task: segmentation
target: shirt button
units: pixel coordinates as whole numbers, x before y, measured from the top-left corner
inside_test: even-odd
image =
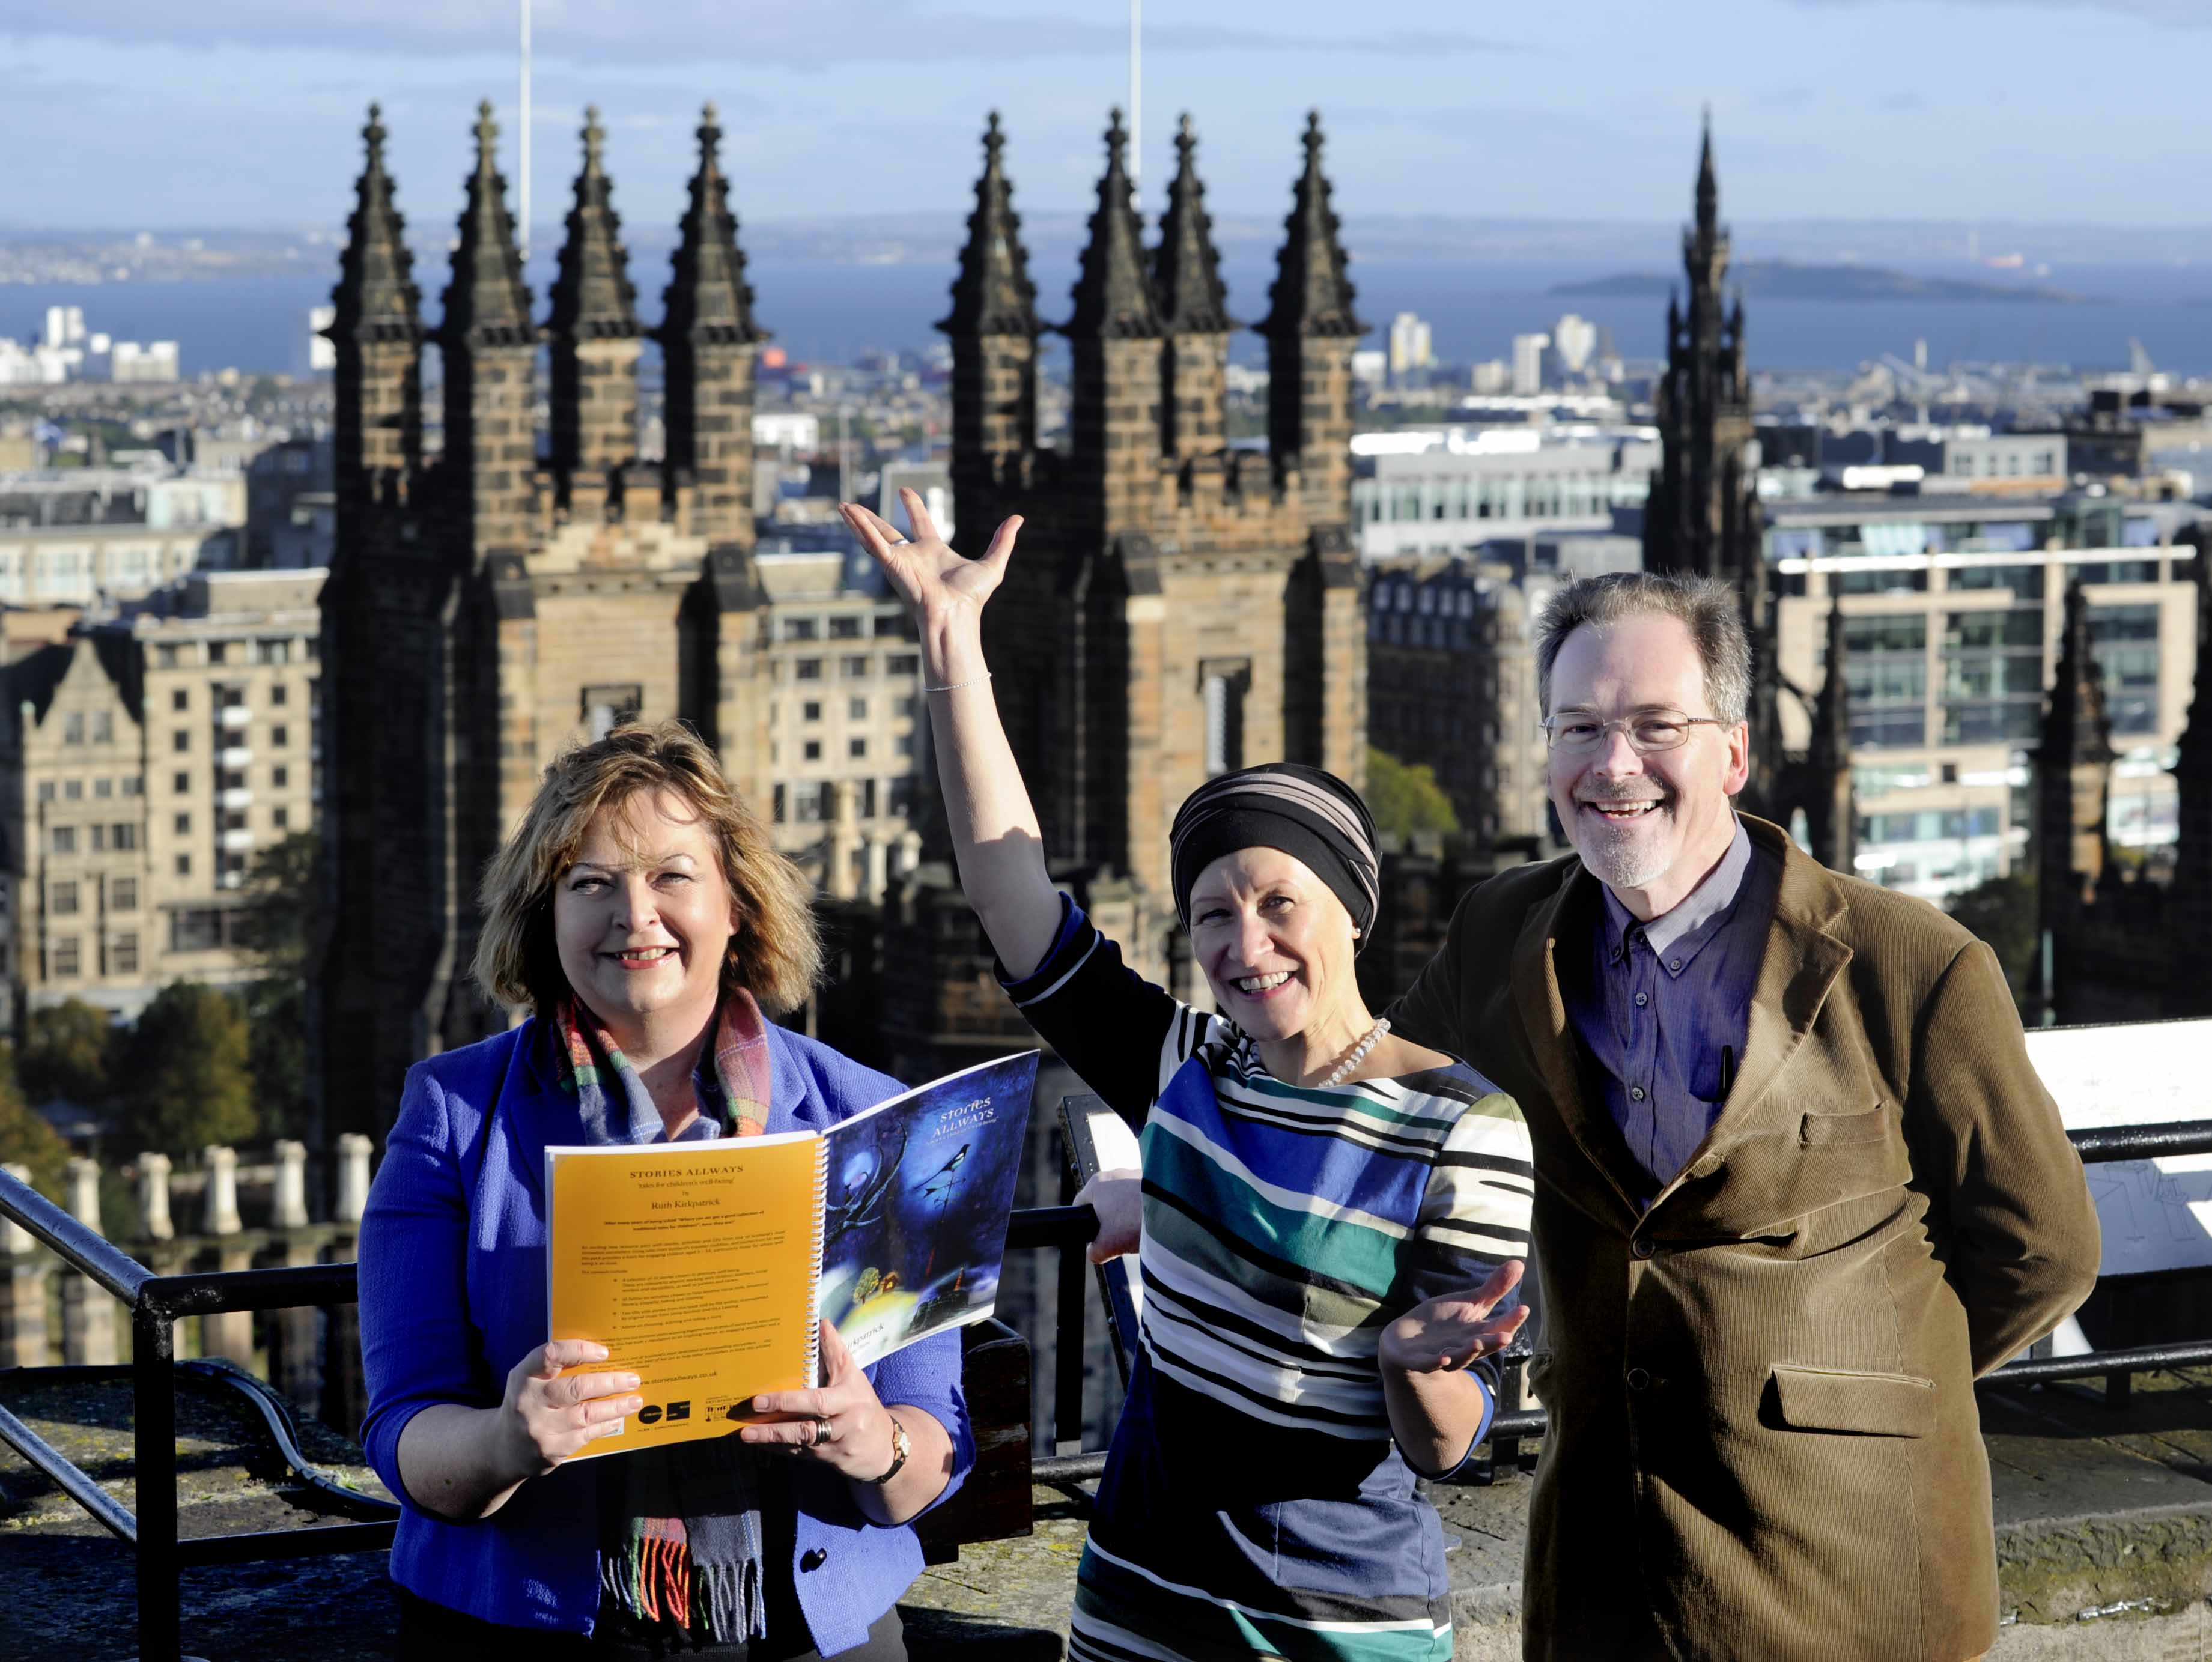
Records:
[[[1644,1089],[1640,1087],[1632,1087],[1630,1094],[1632,1100],[1639,1102],[1644,1100],[1646,1094]]]
[[[820,1568],[826,1562],[826,1552],[819,1548],[808,1550],[800,1558],[799,1566],[803,1571],[812,1571]]]
[[[1648,1260],[1656,1255],[1656,1246],[1650,1240],[1639,1237],[1631,1241],[1632,1256],[1639,1260]]]
[[[1683,966],[1683,961],[1679,958],[1669,960],[1669,967],[1671,971],[1679,973]]]
[[[1646,1006],[1649,1001],[1648,995],[1643,992],[1638,992],[1634,998],[1634,1003],[1637,1007],[1641,1008]]]
[[[1631,1391],[1640,1392],[1644,1390],[1650,1385],[1650,1377],[1647,1371],[1640,1368],[1633,1368],[1627,1372],[1626,1381]]]

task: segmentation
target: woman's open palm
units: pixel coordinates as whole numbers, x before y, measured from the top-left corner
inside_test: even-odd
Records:
[[[894,589],[921,620],[967,610],[979,611],[1002,580],[1023,520],[1012,515],[1000,525],[981,559],[968,559],[953,549],[938,531],[921,496],[910,488],[902,488],[900,497],[913,531],[912,537],[904,537],[885,519],[856,503],[841,505],[844,519],[884,571]]]

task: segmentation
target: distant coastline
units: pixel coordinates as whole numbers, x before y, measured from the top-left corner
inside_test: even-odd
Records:
[[[2087,304],[2090,297],[2045,285],[1931,276],[1851,264],[1810,264],[1778,260],[1749,260],[1731,267],[1729,279],[1749,298],[1786,300],[1861,301],[1906,300]],[[1683,279],[1656,273],[1634,272],[1554,284],[1547,292],[1562,297],[1620,297],[1662,296],[1681,289]]]

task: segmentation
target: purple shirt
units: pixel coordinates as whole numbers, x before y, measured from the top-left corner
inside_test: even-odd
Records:
[[[1562,993],[1571,1022],[1582,1040],[1586,1079],[1619,1130],[1644,1184],[1633,1198],[1646,1207],[1688,1160],[1719,1115],[1743,1050],[1750,1004],[1762,962],[1779,888],[1781,861],[1754,848],[1740,822],[1726,854],[1704,881],[1674,908],[1647,924],[1638,921],[1608,889],[1603,889],[1602,915],[1578,974],[1573,954],[1561,959]]]

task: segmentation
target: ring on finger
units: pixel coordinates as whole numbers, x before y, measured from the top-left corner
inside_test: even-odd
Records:
[[[831,1420],[826,1417],[818,1417],[812,1422],[813,1444],[817,1445],[831,1443],[836,1441],[837,1432]]]

